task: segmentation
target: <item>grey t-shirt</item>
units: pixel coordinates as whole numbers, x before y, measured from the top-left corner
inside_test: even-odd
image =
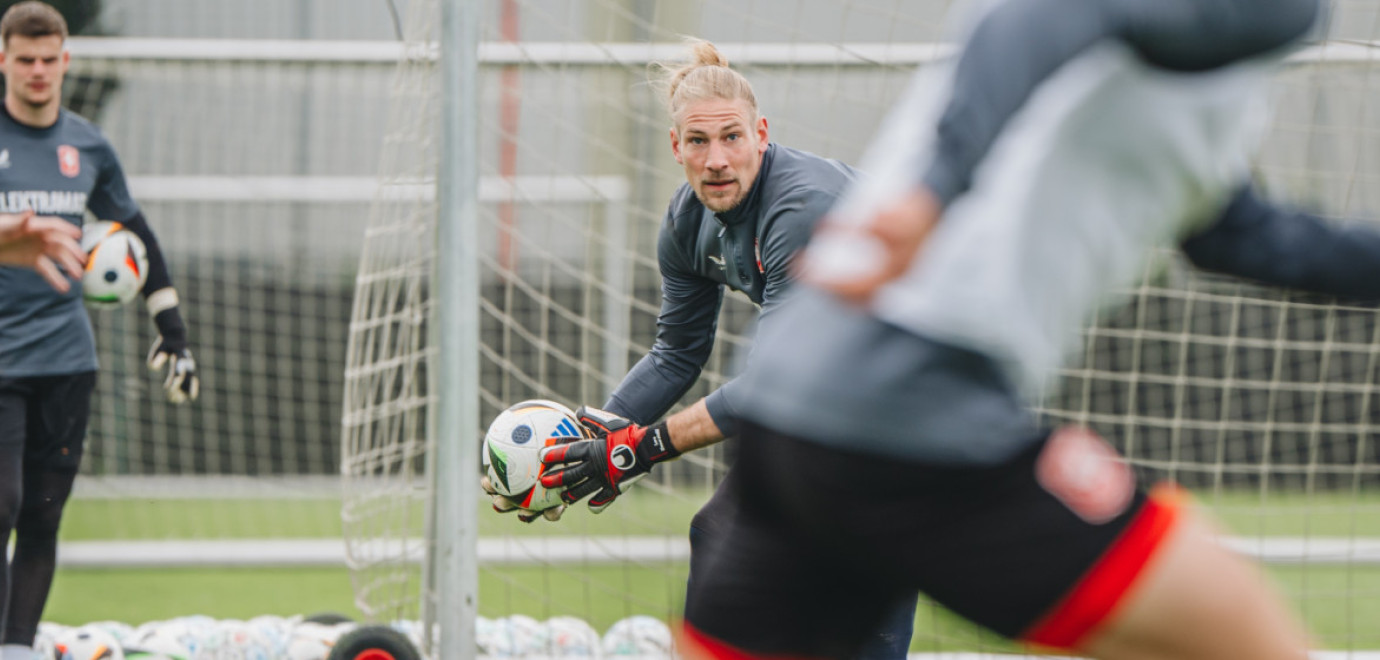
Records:
[[[1259,105],[1279,48],[1300,36],[1314,16],[1306,2],[1291,12],[1256,10],[1230,0],[1128,0],[1088,5],[1089,11],[1068,13],[1068,0],[1004,0],[980,19],[956,62],[922,71],[861,162],[871,176],[852,188],[831,213],[840,225],[864,221],[880,206],[921,182],[947,203],[944,215],[905,274],[883,287],[864,310],[807,287],[778,311],[778,326],[762,329],[739,401],[744,418],[775,430],[839,449],[935,464],[991,464],[1006,460],[1039,436],[1025,407],[1078,340],[1077,330],[1096,307],[1139,274],[1147,251],[1208,231],[1196,241],[1195,261],[1277,282],[1322,285],[1347,281],[1346,276],[1288,277],[1275,262],[1253,269],[1242,253],[1265,245],[1273,255],[1338,243],[1335,230],[1311,222],[1307,233],[1283,231],[1285,215],[1254,208],[1247,198],[1229,203],[1247,180]],[[813,265],[852,266],[873,256],[839,238],[819,237],[809,249]],[[1078,18],[1052,25],[1045,19],[1067,14]]]
[[[59,216],[80,227],[87,208],[99,219],[123,221],[138,213],[114,150],[99,130],[86,120],[63,109],[54,125],[40,129],[18,123],[0,106],[0,213],[18,213],[30,208],[40,215]],[[94,338],[78,281],[67,294],[57,292],[31,269],[0,266],[0,378],[75,373],[97,369]]]

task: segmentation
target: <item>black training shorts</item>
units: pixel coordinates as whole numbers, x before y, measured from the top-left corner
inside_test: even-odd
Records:
[[[90,403],[96,380],[96,371],[71,374],[17,377],[13,378],[0,376],[0,452],[10,453],[12,460],[21,456],[25,469],[74,472],[79,468],[90,411]]]
[[[686,634],[717,656],[847,657],[895,602],[919,589],[954,612],[1004,635],[1056,648],[1073,648],[1113,611],[1174,525],[1180,507],[1172,494],[1146,496],[1135,487],[1133,474],[1108,445],[1090,431],[1073,427],[1054,432],[1003,465],[942,467],[840,451],[745,425],[730,498],[735,508],[727,529],[706,540],[687,599]]]

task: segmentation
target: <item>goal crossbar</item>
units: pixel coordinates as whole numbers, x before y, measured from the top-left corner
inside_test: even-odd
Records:
[[[438,55],[434,47],[419,48],[392,41],[362,40],[183,39],[151,38],[73,37],[68,42],[71,52],[80,59],[96,59],[306,63],[393,64],[403,59],[421,58],[434,61]],[[761,66],[912,66],[936,61],[953,54],[953,45],[941,42],[889,43],[759,43],[727,42],[717,44],[720,51],[738,65]],[[639,42],[481,42],[478,53],[480,65],[493,66],[606,65],[635,66],[682,57],[684,46],[676,42],[643,43]],[[1332,41],[1302,49],[1288,57],[1290,63],[1364,63],[1380,60],[1380,44],[1368,41]]]

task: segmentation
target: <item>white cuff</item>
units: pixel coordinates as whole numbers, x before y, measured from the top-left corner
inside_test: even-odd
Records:
[[[154,317],[161,312],[178,306],[180,302],[176,290],[172,287],[166,287],[152,293],[146,298],[145,303],[150,317]]]

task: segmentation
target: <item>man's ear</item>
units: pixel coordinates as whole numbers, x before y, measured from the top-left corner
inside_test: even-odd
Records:
[[[669,132],[672,150],[676,161],[679,164],[684,164],[682,156],[680,152],[678,134],[676,128],[672,127]]]
[[[763,116],[758,118],[756,130],[758,135],[759,143],[758,148],[760,153],[764,153],[769,142],[769,138],[768,123],[766,118]]]

